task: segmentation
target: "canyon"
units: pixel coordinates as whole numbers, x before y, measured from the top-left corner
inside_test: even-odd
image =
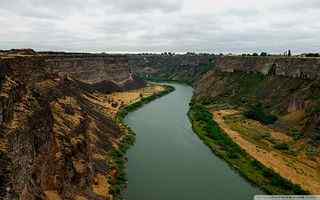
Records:
[[[320,106],[320,58],[308,58],[272,56],[226,56],[206,54],[130,54],[126,55],[50,52],[36,52],[31,49],[0,51],[0,199],[78,199],[117,199],[121,193],[126,182],[123,174],[124,152],[121,147],[125,145],[126,150],[133,142],[135,137],[131,130],[119,120],[118,115],[128,106],[151,97],[162,94],[169,88],[145,82],[145,80],[158,81],[176,81],[186,83],[194,87],[194,93],[190,105],[201,105],[211,113],[212,120],[217,122],[221,130],[246,152],[249,159],[258,160],[263,166],[271,169],[277,174],[300,187],[297,191],[304,191],[319,194],[319,181]],[[256,155],[260,155],[254,147],[261,149],[261,152],[270,151],[274,152],[273,160],[279,163],[279,168],[258,159]],[[286,192],[291,189],[278,190],[273,186],[269,193]],[[312,185],[304,184],[305,180],[312,181]],[[293,173],[286,174],[283,169]]]

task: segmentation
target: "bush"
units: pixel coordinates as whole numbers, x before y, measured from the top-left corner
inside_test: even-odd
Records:
[[[289,150],[290,148],[290,146],[288,144],[284,143],[280,143],[276,144],[273,146],[275,149],[282,150]]]
[[[295,141],[297,141],[303,138],[304,137],[303,133],[302,133],[299,131],[295,129],[291,131],[291,135]]]
[[[320,54],[318,53],[308,53],[304,55],[307,57],[320,57]]]
[[[260,56],[266,56],[269,55],[265,52],[261,52]]]
[[[257,104],[257,105],[250,107],[249,110],[244,113],[244,117],[245,116],[250,119],[256,120],[264,124],[272,124],[276,122],[277,121],[277,117],[273,115],[267,114],[265,113],[261,104]]]
[[[64,107],[65,113],[69,114],[70,115],[74,115],[75,113],[74,109],[71,104],[66,104]]]
[[[112,102],[111,106],[114,108],[117,108],[118,106],[118,102]]]

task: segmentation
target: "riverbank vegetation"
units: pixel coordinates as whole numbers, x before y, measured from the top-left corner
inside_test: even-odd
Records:
[[[194,130],[203,141],[214,153],[226,161],[244,177],[251,182],[261,187],[265,191],[270,194],[307,194],[308,192],[304,191],[301,187],[292,183],[288,180],[282,177],[272,170],[268,168],[263,165],[258,161],[254,159],[237,145],[227,134],[225,134],[222,130],[217,123],[213,120],[212,115],[205,106],[199,104],[191,103],[191,108],[188,114],[192,124]]]
[[[111,193],[115,199],[120,199],[121,193],[127,185],[127,181],[125,169],[126,169],[126,163],[125,156],[128,149],[134,144],[135,140],[135,134],[130,127],[127,126],[123,121],[125,117],[128,113],[136,110],[146,104],[154,100],[170,93],[176,89],[173,87],[164,84],[165,90],[154,94],[150,96],[141,98],[140,100],[125,107],[121,109],[118,113],[116,117],[116,121],[120,126],[124,135],[119,144],[118,147],[110,152],[110,156],[112,161],[109,167],[111,171],[111,177],[109,177],[109,183],[111,186]]]

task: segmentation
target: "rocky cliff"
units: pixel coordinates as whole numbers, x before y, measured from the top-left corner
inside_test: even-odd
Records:
[[[319,119],[320,103],[320,83],[319,79],[320,75],[320,59],[314,58],[289,58],[261,57],[217,57],[214,69],[204,75],[196,85],[195,94],[195,100],[208,104],[219,102],[223,102],[234,106],[249,107],[253,105],[262,104],[264,110],[278,117],[277,125],[282,128],[288,129],[296,129],[304,133],[306,137],[310,139],[312,143],[319,143],[320,134],[319,129],[320,123]]]
[[[136,80],[129,70],[127,60],[124,56],[83,56],[66,55],[62,57],[44,55],[24,56],[18,56],[0,57],[0,199],[50,199],[112,199],[108,178],[116,177],[112,164],[110,152],[118,146],[118,142],[126,133],[126,129],[115,123],[102,106],[103,102],[99,103],[93,92],[98,91],[111,92],[119,89],[123,90],[135,83],[134,88],[140,87],[145,84]],[[116,90],[109,85],[115,86]],[[95,85],[99,83],[99,88]]]
[[[105,81],[113,81],[118,84],[121,84],[131,79],[131,73],[128,66],[128,60],[127,56],[123,55],[106,55],[100,54],[72,55],[54,55],[50,54],[45,60],[46,65],[52,73],[57,73],[60,75],[68,74],[75,77],[80,80],[86,82],[91,83],[95,83]]]

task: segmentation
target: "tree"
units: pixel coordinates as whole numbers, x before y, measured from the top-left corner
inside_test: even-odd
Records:
[[[291,50],[288,50],[288,55],[290,58],[291,54]]]
[[[260,56],[267,56],[267,53],[265,52],[261,52]]]
[[[320,57],[320,54],[318,53],[308,53],[304,55],[307,57]]]
[[[258,56],[258,54],[257,53],[253,53],[252,56]]]

